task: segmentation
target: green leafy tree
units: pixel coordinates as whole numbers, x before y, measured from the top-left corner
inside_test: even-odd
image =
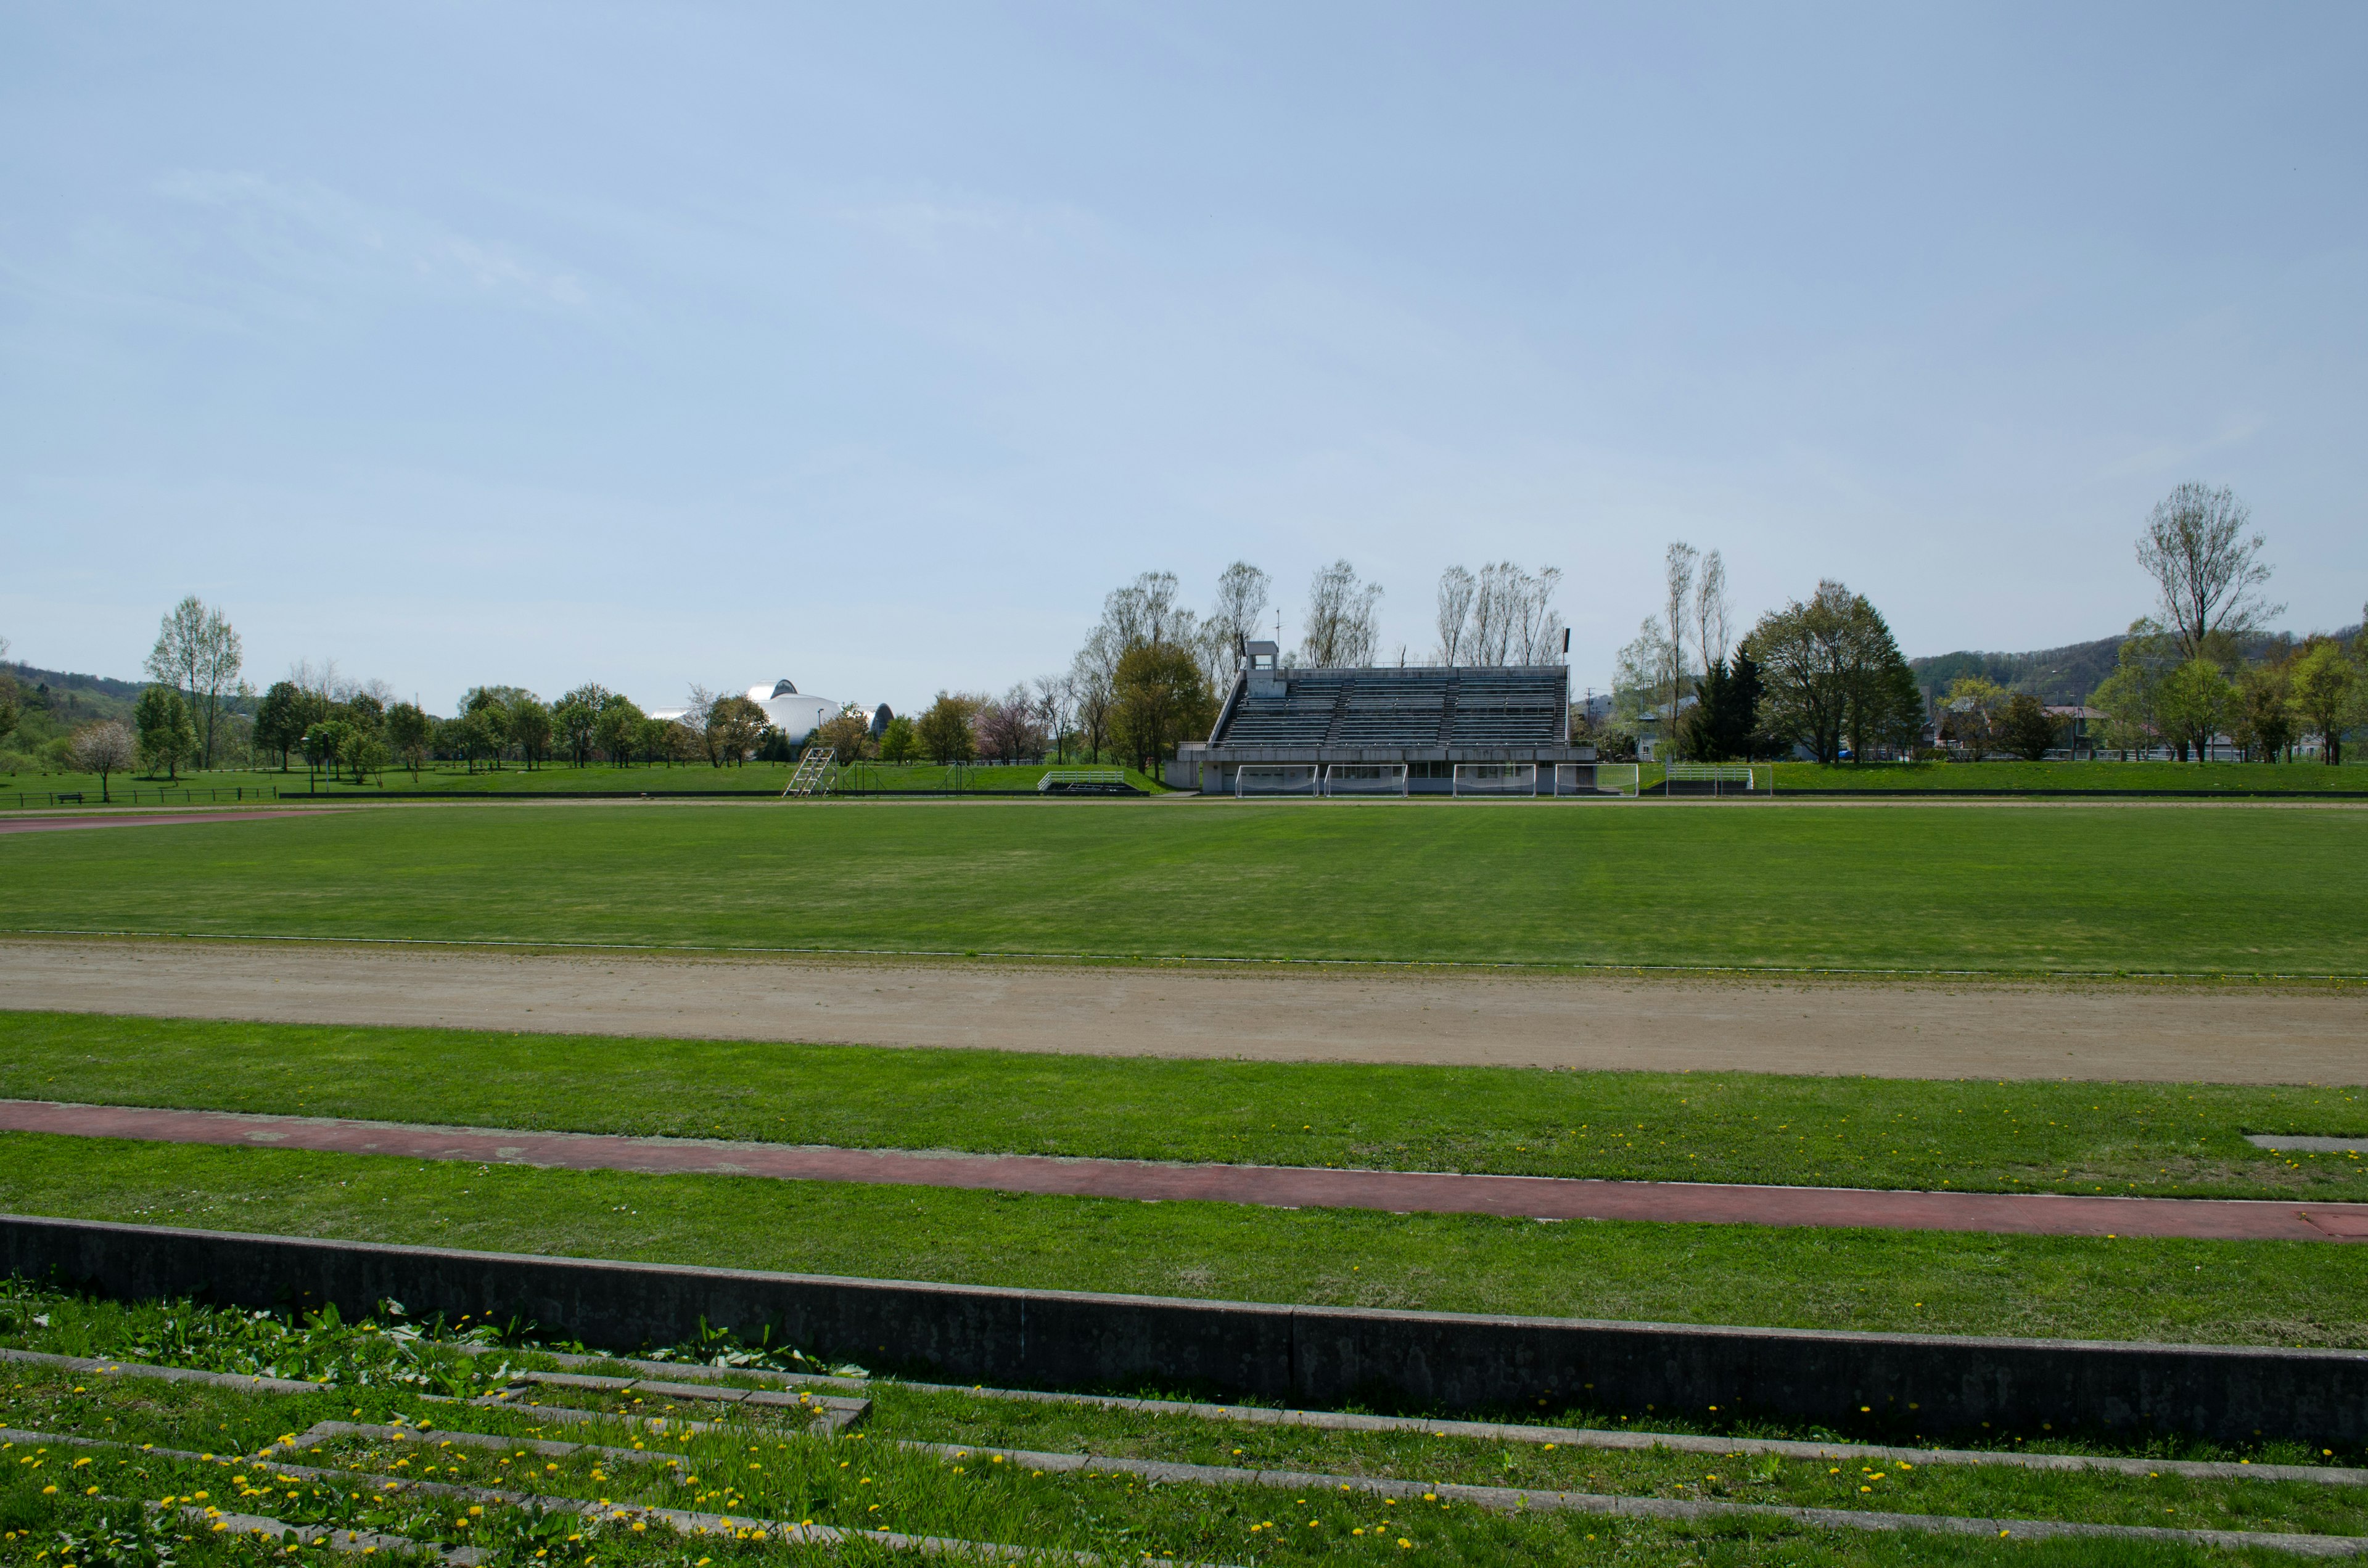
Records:
[[[839,765],[864,759],[871,749],[868,721],[859,712],[843,710],[817,727],[810,744],[832,748],[835,759]]]
[[[974,699],[941,691],[916,722],[916,738],[923,753],[943,767],[969,761],[975,756],[975,739],[971,722],[979,705]]]
[[[472,753],[481,752],[486,757],[489,769],[495,767],[510,742],[511,710],[504,695],[517,688],[475,687],[464,695],[462,705],[463,717],[471,722],[470,737],[475,744]]]
[[[2178,747],[2183,762],[2192,749],[2196,762],[2207,759],[2214,737],[2228,725],[2235,690],[2217,665],[2206,658],[2186,660],[2164,677],[2157,692],[2156,709],[2158,724]]]
[[[892,718],[885,727],[879,743],[881,761],[897,765],[908,764],[920,752],[920,745],[913,721],[908,717],[898,715]]]
[[[328,719],[309,726],[299,744],[308,764],[308,777],[313,769],[329,770],[333,778],[336,763],[344,753],[354,733],[350,725],[343,720]]]
[[[530,769],[550,756],[554,734],[554,722],[551,710],[530,694],[522,694],[507,704],[508,737]]]
[[[138,756],[152,777],[162,771],[169,780],[177,777],[177,767],[199,756],[199,742],[187,706],[178,690],[158,684],[148,686],[136,703],[133,717],[138,734]]]
[[[2330,639],[2314,639],[2294,659],[2291,678],[2292,704],[2306,728],[2321,739],[2321,760],[2331,765],[2340,764],[2342,743],[2347,730],[2360,719],[2362,679],[2359,666],[2341,645]]]
[[[0,740],[4,740],[17,730],[21,715],[18,684],[11,672],[0,668]],[[7,639],[0,636],[0,658],[5,658],[10,645]]]
[[[575,767],[587,766],[598,744],[598,717],[615,695],[597,683],[587,682],[564,694],[552,707],[554,730],[560,749],[564,751]]]
[[[414,702],[398,702],[387,710],[384,737],[394,756],[400,758],[411,773],[416,782],[434,737],[434,721]]]
[[[241,640],[219,609],[211,608],[191,595],[163,618],[158,640],[146,661],[146,670],[154,681],[187,693],[188,707],[199,741],[199,756],[204,766],[211,767],[224,697],[235,688],[244,662]]]
[[[2268,762],[2279,761],[2296,738],[2299,727],[2292,700],[2292,669],[2291,662],[2255,666],[2241,672],[2237,681],[2233,734],[2250,760]]]
[[[2160,731],[2155,721],[2155,701],[2160,683],[2160,670],[2132,641],[2123,642],[2115,670],[2091,692],[2087,705],[2104,714],[2101,737],[2107,746],[2123,753],[2148,751],[2160,741]]]
[[[1689,712],[1682,732],[1686,757],[1698,762],[1721,762],[1752,755],[1756,716],[1762,691],[1757,665],[1739,648],[1727,660],[1709,666],[1699,682],[1697,705]]]
[[[771,723],[761,706],[744,695],[730,695],[713,699],[706,707],[704,735],[711,766],[720,767],[727,763],[738,767],[761,747]]]
[[[1745,650],[1759,667],[1763,687],[1759,727],[1782,743],[1803,744],[1820,764],[1839,761],[1845,735],[1862,736],[1872,744],[1889,744],[1910,722],[1902,711],[1906,698],[1893,665],[1905,666],[1886,623],[1863,597],[1831,580],[1821,582],[1812,597],[1765,614],[1744,642]]]
[[[1996,724],[1997,740],[2009,752],[2025,761],[2042,761],[2056,739],[2060,721],[2046,712],[2044,703],[2032,693],[2018,692],[2009,697]]]
[[[632,761],[647,720],[646,715],[632,701],[620,694],[610,694],[595,718],[594,740],[598,751],[613,764],[623,766]]]
[[[314,696],[290,679],[276,682],[267,690],[256,710],[254,733],[256,744],[279,753],[281,771],[288,771],[290,753],[298,746],[306,729],[317,717]]]
[[[356,731],[345,744],[343,759],[357,785],[369,781],[367,776],[381,775],[392,756],[391,749],[379,732]]]
[[[689,760],[697,755],[697,744],[685,726],[675,721],[644,717],[637,731],[633,748],[644,763],[665,762],[670,767],[676,762]]]
[[[1122,750],[1137,759],[1142,770],[1152,773],[1181,739],[1208,733],[1215,716],[1215,702],[1205,670],[1190,650],[1175,642],[1155,642],[1134,647],[1120,659],[1115,684],[1114,734]]]
[[[1844,722],[1855,761],[1862,762],[1879,750],[1904,751],[1912,748],[1923,728],[1924,710],[1921,690],[1882,616],[1862,597],[1859,602],[1864,662],[1852,673]]]

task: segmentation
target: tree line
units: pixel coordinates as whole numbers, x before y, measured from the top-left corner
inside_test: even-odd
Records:
[[[1729,615],[1722,558],[1678,542],[1667,550],[1664,603],[1619,654],[1610,712],[1584,714],[1573,728],[1617,755],[1646,729],[1665,738],[1670,757],[1698,762],[1785,755],[1799,747],[1819,763],[1891,756],[1978,758],[2000,753],[2037,761],[2074,741],[2074,715],[2050,710],[2038,695],[1967,675],[1930,698],[1919,687],[1884,618],[1867,599],[1835,580],[1763,617],[1729,650]],[[2154,610],[2133,623],[2120,646],[2117,666],[2088,699],[2099,728],[2088,737],[2096,749],[2203,759],[2226,737],[2249,760],[2280,760],[2314,739],[2322,761],[2340,764],[2346,732],[2368,722],[2368,624],[2350,642],[2322,633],[2297,639],[2266,630],[2285,607],[2267,601],[2266,540],[2232,491],[2182,483],[2151,510],[2136,542],[2136,560],[2157,591]]]
[[[1663,759],[1712,762],[1785,755],[1798,745],[1821,763],[1913,748],[1924,726],[1923,697],[1884,618],[1868,599],[1838,581],[1822,580],[1809,597],[1768,611],[1730,648],[1732,611],[1722,555],[1679,541],[1666,550],[1663,605],[1643,621],[1637,637],[1618,653],[1611,709],[1603,718],[1585,712],[1574,723],[1574,740],[1591,740],[1611,756],[1633,755],[1640,733],[1651,729]]]

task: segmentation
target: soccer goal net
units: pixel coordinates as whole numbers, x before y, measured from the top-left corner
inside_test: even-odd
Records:
[[[1754,769],[1748,766],[1671,763],[1665,771],[1665,792],[1668,796],[1718,796],[1752,793],[1754,790]]]
[[[1555,793],[1565,796],[1594,796],[1634,799],[1638,795],[1640,768],[1636,764],[1560,764],[1555,768]]]
[[[1405,764],[1333,764],[1326,768],[1325,790],[1327,795],[1406,795],[1408,791],[1408,769]]]
[[[1495,796],[1534,795],[1537,791],[1536,768],[1533,764],[1496,763],[1455,764],[1452,785],[1455,796]]]
[[[1241,767],[1235,771],[1235,790],[1237,797],[1273,795],[1314,796],[1319,793],[1320,767],[1312,765],[1264,765]]]

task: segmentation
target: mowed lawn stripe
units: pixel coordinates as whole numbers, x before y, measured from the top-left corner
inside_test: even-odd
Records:
[[[444,807],[340,813],[254,833],[237,824],[19,836],[0,842],[10,928],[842,949],[2005,972],[2359,973],[2368,895],[2368,811],[2332,806],[1843,805],[869,802],[808,804]]]
[[[2368,1346],[2368,1248],[2301,1242],[2140,1240],[1524,1220],[1025,1196],[962,1190],[430,1164],[392,1157],[132,1142],[0,1132],[0,1210],[194,1228],[957,1283],[1268,1301],[1779,1326],[2271,1345]]]
[[[312,1026],[0,1011],[0,1097],[565,1131],[716,1138],[827,1146],[1628,1179],[2157,1196],[2368,1200],[2368,1159],[2344,1153],[2276,1153],[2246,1142],[2246,1133],[2368,1133],[2368,1088],[1919,1080],[1123,1058],[420,1028]]]

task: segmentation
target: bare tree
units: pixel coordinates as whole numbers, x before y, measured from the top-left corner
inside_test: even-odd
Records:
[[[1360,583],[1351,563],[1344,559],[1318,571],[1312,583],[1302,647],[1304,662],[1314,667],[1359,667],[1372,665],[1379,642],[1376,605],[1383,591],[1379,584]]]
[[[1528,665],[1544,665],[1555,658],[1564,624],[1552,600],[1562,575],[1558,568],[1543,566],[1534,577],[1520,572],[1516,579],[1519,639],[1519,663]]]
[[[1460,566],[1450,567],[1440,579],[1438,617],[1440,663],[1487,667],[1548,663],[1557,655],[1564,624],[1553,601],[1562,575],[1558,568],[1543,567],[1534,576],[1513,562],[1485,564],[1477,577]]]
[[[2259,531],[2247,535],[2250,511],[2226,488],[2214,490],[2194,481],[2181,483],[2154,507],[2135,549],[2139,563],[2157,583],[2162,625],[2177,642],[2184,660],[2203,657],[2206,642],[2216,634],[2239,638],[2283,611],[2284,606],[2266,604],[2258,591],[2271,576],[2271,568],[2260,558],[2267,541]]]
[[[196,596],[188,596],[163,618],[158,639],[145,664],[153,679],[187,693],[199,733],[201,766],[211,767],[223,696],[234,687],[244,664],[241,639],[219,610],[208,608]]]
[[[1065,762],[1065,744],[1069,717],[1073,699],[1073,676],[1065,674],[1039,676],[1034,682],[1035,691],[1034,713],[1037,721],[1054,744],[1058,760]]]
[[[1713,549],[1703,558],[1695,594],[1694,615],[1698,648],[1705,672],[1724,665],[1728,655],[1731,607],[1726,592],[1725,569],[1721,552]]]
[[[1267,574],[1247,562],[1237,561],[1228,565],[1218,580],[1215,605],[1206,624],[1207,636],[1215,654],[1211,672],[1219,686],[1229,684],[1242,663],[1241,642],[1256,635],[1269,599],[1270,581]]]
[[[1684,683],[1688,673],[1685,634],[1698,553],[1692,546],[1675,540],[1668,548],[1666,558],[1666,607],[1668,669],[1665,683],[1668,698],[1663,733],[1674,737]]]
[[[1451,667],[1465,662],[1476,583],[1471,573],[1461,565],[1450,566],[1440,578],[1437,605],[1438,663]]]
[[[1485,564],[1480,573],[1474,600],[1469,657],[1472,664],[1502,667],[1507,662],[1518,594],[1514,580],[1520,574],[1520,568],[1509,562]]]
[[[1074,657],[1068,679],[1071,701],[1085,741],[1086,760],[1098,761],[1108,739],[1110,723],[1116,699],[1116,672],[1121,652],[1108,625],[1096,628]]]
[[[1188,627],[1193,619],[1189,611],[1180,610],[1177,604],[1178,578],[1170,572],[1144,572],[1132,584],[1112,591],[1106,597],[1103,624],[1115,635],[1120,654],[1135,647],[1160,642],[1190,642]]]

